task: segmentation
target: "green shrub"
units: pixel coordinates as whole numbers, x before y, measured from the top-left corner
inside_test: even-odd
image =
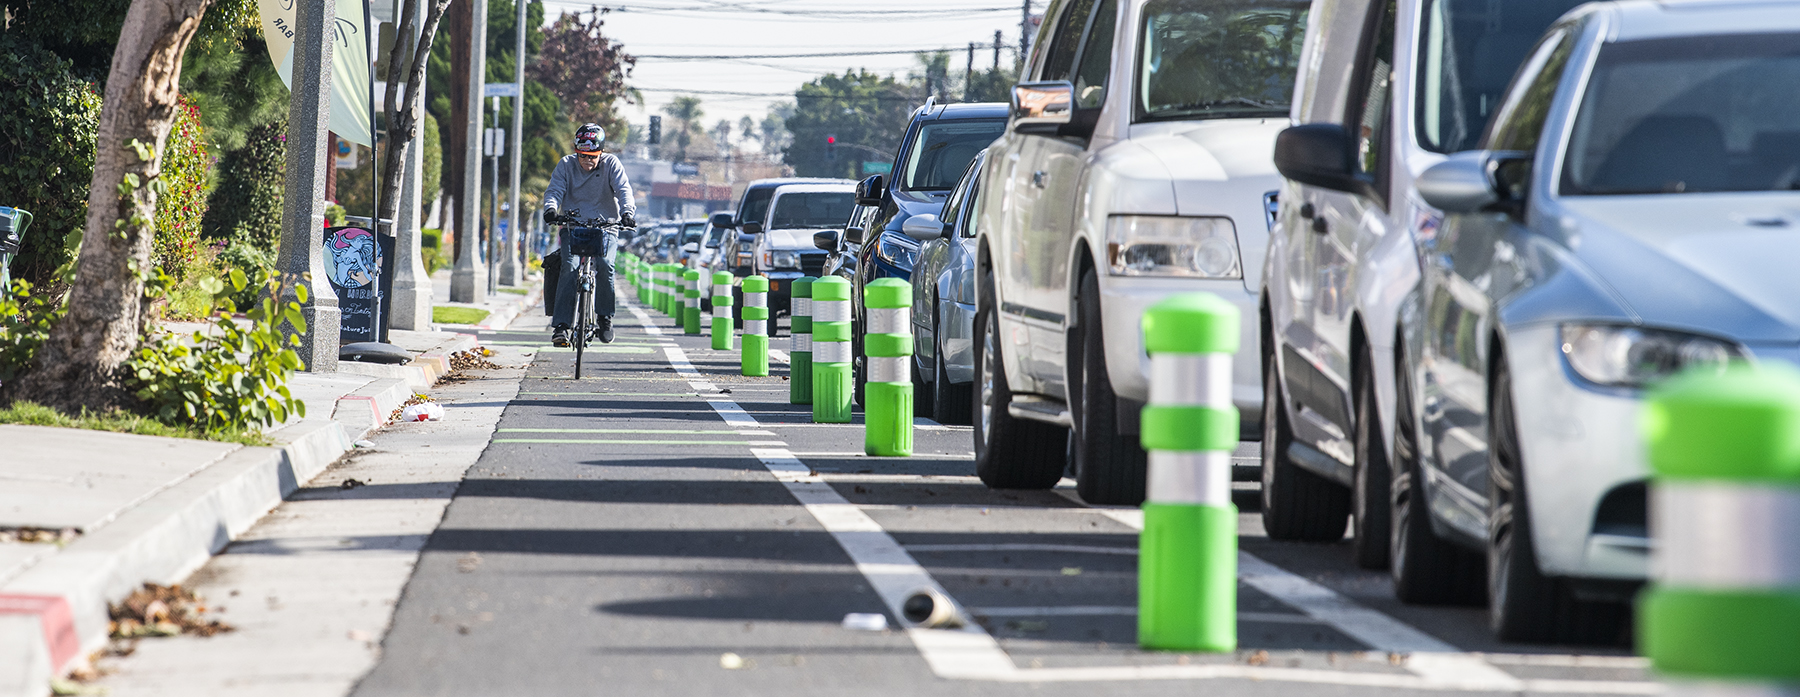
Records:
[[[37,220],[25,236],[22,250],[11,266],[12,275],[41,285],[52,280],[55,270],[70,259],[69,233],[84,229],[102,98],[94,85],[79,78],[69,64],[39,46],[8,33],[0,33],[0,205],[28,209]]]
[[[265,246],[242,240],[232,240],[217,253],[214,264],[222,277],[229,277],[232,270],[240,271],[249,278],[263,278],[274,274],[276,247],[272,244]],[[247,284],[243,289],[233,287],[225,295],[234,307],[251,307],[259,301],[264,288],[255,284]]]
[[[206,432],[227,432],[281,423],[291,414],[305,416],[304,403],[293,397],[286,384],[290,374],[304,366],[294,348],[300,344],[298,336],[282,334],[283,322],[304,333],[306,325],[299,302],[279,303],[280,291],[273,276],[263,275],[254,283],[240,270],[230,272],[227,283],[211,277],[198,282],[221,306],[212,332],[196,332],[187,340],[167,331],[148,337],[125,367],[125,383],[155,417],[166,423],[188,423]],[[267,289],[260,302],[249,308],[242,319],[232,319],[229,296],[254,286]],[[306,295],[304,286],[295,289],[302,303]]]
[[[428,273],[434,273],[446,264],[442,242],[443,234],[442,229],[425,228],[421,230],[421,256]]]
[[[187,280],[192,275],[206,270],[205,256],[200,239],[203,217],[207,207],[207,176],[212,163],[208,151],[199,111],[191,99],[181,97],[177,108],[176,119],[164,147],[160,176],[165,187],[158,197],[155,218],[156,232],[153,245],[153,258],[156,264],[177,281]]]
[[[437,120],[428,112],[424,114],[422,133],[424,143],[421,204],[427,206],[436,199],[441,191],[443,160],[443,153]]]
[[[285,177],[285,118],[251,129],[242,148],[225,153],[218,163],[218,179],[201,224],[207,239],[247,243],[272,251],[278,245],[281,223]]]
[[[23,279],[15,279],[11,288],[0,292],[0,316],[14,321],[0,321],[0,384],[9,382],[28,369],[38,347],[45,341],[51,328],[67,311],[60,296],[42,292],[32,294],[33,284]]]
[[[346,223],[346,218],[347,214],[345,208],[335,203],[328,202],[325,206],[324,217],[328,225],[332,227],[343,227]]]

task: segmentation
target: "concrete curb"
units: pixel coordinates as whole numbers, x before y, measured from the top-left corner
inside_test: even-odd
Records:
[[[390,415],[413,395],[413,384],[405,380],[390,378],[380,378],[337,400],[332,419],[345,427],[346,433],[352,442],[363,439],[388,423]]]
[[[344,361],[339,363],[338,372],[401,380],[415,391],[426,390],[451,371],[449,355],[476,347],[479,343],[475,335],[446,332],[447,338],[436,346],[427,350],[407,365],[397,365]]]
[[[506,328],[527,309],[535,305],[542,293],[542,284],[529,286],[526,294],[520,297],[520,301],[491,311],[481,324],[475,325],[477,329],[497,330]]]
[[[40,697],[47,692],[48,682],[79,663],[85,654],[103,647],[107,641],[108,604],[122,599],[144,582],[173,583],[185,578],[299,487],[329,466],[352,446],[345,425],[333,420],[306,419],[271,433],[277,447],[245,447],[126,511],[109,524],[90,532],[0,587],[0,697]]]

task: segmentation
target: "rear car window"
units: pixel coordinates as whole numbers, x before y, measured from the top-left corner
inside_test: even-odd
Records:
[[[1420,44],[1417,113],[1420,146],[1435,152],[1450,153],[1474,148],[1516,71],[1543,34],[1562,15],[1585,0],[1539,0],[1503,3],[1490,0],[1431,0],[1426,7]]]
[[[770,229],[817,228],[837,228],[844,225],[855,205],[854,192],[802,192],[785,194],[775,201]]]
[[[1142,121],[1281,116],[1288,114],[1299,54],[1304,43],[1305,24],[1310,2],[1297,0],[1151,0],[1144,9],[1137,83],[1136,119]]]
[[[912,191],[940,191],[953,189],[974,157],[1004,133],[1007,121],[1001,119],[938,121],[926,123],[914,141],[905,164],[901,190]]]

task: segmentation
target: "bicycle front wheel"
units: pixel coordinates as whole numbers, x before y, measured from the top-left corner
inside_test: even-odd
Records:
[[[575,349],[574,376],[576,380],[581,379],[582,367],[585,346],[588,342],[592,299],[591,294],[584,289],[578,296],[577,305],[575,330],[571,338]]]

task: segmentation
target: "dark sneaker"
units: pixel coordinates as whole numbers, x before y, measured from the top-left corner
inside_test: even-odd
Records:
[[[571,345],[570,333],[569,329],[563,327],[559,327],[554,330],[552,340],[554,346],[560,348],[565,348]]]
[[[599,331],[599,338],[604,343],[612,343],[615,336],[611,317],[602,317],[598,319]]]

